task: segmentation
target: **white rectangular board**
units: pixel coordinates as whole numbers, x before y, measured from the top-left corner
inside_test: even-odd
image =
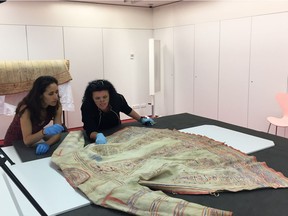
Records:
[[[0,210],[1,208],[0,215],[6,216],[4,215],[10,216],[14,216],[19,215],[18,209],[14,202],[12,197],[9,191],[3,178],[4,173],[1,172],[0,179],[0,189],[1,193],[0,198]]]
[[[275,145],[273,141],[258,137],[239,132],[224,128],[212,125],[201,125],[203,126],[199,126],[183,129],[179,131],[183,132],[202,135],[221,142],[225,143],[225,144],[234,148],[241,151],[242,152],[248,154],[265,149],[271,147]]]
[[[85,206],[89,205],[91,202],[82,194],[78,191],[73,188],[69,184],[66,180],[57,169],[55,165],[51,161],[51,157],[42,159],[36,160],[11,166],[10,169],[46,213],[48,215],[56,215],[62,213]],[[20,207],[23,215],[32,216],[40,215],[38,212],[7,175],[5,175],[6,182],[7,186],[10,190],[11,196],[16,196],[17,203]]]

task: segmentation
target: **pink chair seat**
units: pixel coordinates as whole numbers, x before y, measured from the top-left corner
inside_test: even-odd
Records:
[[[276,95],[276,99],[282,111],[282,117],[275,117],[271,116],[267,117],[267,121],[268,120],[270,124],[269,123],[268,134],[270,129],[271,124],[275,125],[276,127],[275,133],[277,136],[277,128],[280,127],[288,127],[288,93],[279,93]]]
[[[284,116],[280,118],[274,117],[267,117],[267,119],[271,124],[281,127],[288,127],[288,116]]]

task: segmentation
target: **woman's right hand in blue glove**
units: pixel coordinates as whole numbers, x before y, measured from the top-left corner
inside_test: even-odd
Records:
[[[106,144],[107,142],[106,138],[103,133],[97,133],[95,141],[96,144]]]
[[[37,143],[36,150],[36,155],[41,155],[47,153],[50,148],[50,145],[49,145],[45,143],[39,143],[38,145]]]
[[[140,123],[146,126],[151,126],[155,124],[155,122],[152,118],[146,117],[141,117],[139,121],[140,121]]]
[[[43,129],[43,134],[46,135],[50,135],[48,136],[55,135],[61,133],[64,129],[64,127],[62,125],[58,124],[54,124],[54,125],[46,127],[47,128]]]

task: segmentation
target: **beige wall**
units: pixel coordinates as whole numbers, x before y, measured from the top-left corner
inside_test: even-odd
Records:
[[[58,2],[10,2],[0,3],[0,24],[5,26],[19,28],[24,35],[31,27],[35,28],[34,34],[47,36],[45,32],[36,32],[44,26],[63,27],[85,27],[101,28],[106,30],[113,29],[137,29],[155,29],[154,36],[160,35],[162,44],[165,45],[165,60],[162,67],[168,72],[166,77],[168,89],[161,100],[161,106],[170,108],[173,107],[173,94],[174,71],[173,66],[175,58],[173,50],[174,42],[174,27],[179,26],[203,23],[214,21],[222,21],[245,17],[254,17],[253,22],[262,15],[267,14],[282,14],[288,11],[288,1],[271,1],[263,2],[259,1],[243,2],[212,1],[202,2],[182,2],[153,9],[132,7],[100,5],[86,3]],[[138,61],[134,61],[132,65],[137,66],[137,73],[142,74],[146,69],[148,60],[141,57],[141,65]],[[128,38],[127,42],[125,46],[129,47],[128,56],[131,49],[135,44],[139,45],[139,42],[132,42],[140,37],[138,36],[129,37],[131,34],[124,34],[123,38]],[[14,50],[10,51],[11,55],[20,56],[27,56],[27,48],[13,47]],[[110,59],[119,62],[126,56],[124,55],[117,57],[109,55],[104,59],[110,64]],[[81,69],[82,58],[78,58],[78,53],[73,51],[70,52],[75,55],[76,63],[78,60]],[[10,118],[4,116],[0,116],[0,122],[8,122]],[[145,101],[136,98],[133,104],[140,104]],[[170,114],[170,110],[163,112],[156,113],[161,115]],[[7,130],[0,127],[0,137]],[[29,47],[34,46],[37,52],[37,40],[35,44],[29,43]],[[62,43],[62,36],[56,39]],[[112,36],[106,45],[110,44],[110,40],[115,40]],[[119,42],[119,50],[124,50]],[[3,48],[4,55],[7,55],[7,51]],[[130,63],[129,58],[126,66],[129,67]],[[95,61],[91,60],[90,64],[94,65]],[[21,43],[27,45],[25,41],[23,43],[21,35]],[[109,50],[113,50],[116,46],[112,46]],[[134,71],[132,67],[126,71]],[[41,58],[45,58],[42,55],[46,56],[42,52]],[[138,92],[137,89],[129,92]],[[125,67],[120,68],[126,72]],[[16,35],[11,32],[11,37]],[[268,44],[272,43],[267,38]],[[46,45],[41,45],[45,50]],[[102,40],[98,43],[103,45]],[[283,65],[286,66],[286,62],[284,61]],[[82,38],[81,33],[78,38]],[[275,64],[278,68],[280,64]],[[135,80],[140,78],[135,76]],[[188,61],[185,57],[183,60]],[[122,92],[126,95],[129,93]],[[95,39],[91,37],[91,41]],[[114,43],[118,44],[118,40]],[[78,43],[70,43],[73,45]],[[69,56],[67,51],[65,54]],[[58,56],[58,52],[54,55]],[[287,19],[280,19],[284,21]],[[90,52],[88,48],[87,53]],[[23,51],[21,54],[19,50]]]
[[[10,1],[0,4],[0,24],[34,25],[61,26],[88,27],[111,28],[121,28],[152,29],[152,9],[146,8],[115,6],[86,3],[58,2],[8,2]]]
[[[193,24],[214,21],[230,19],[239,18],[250,16],[254,16],[273,13],[286,12],[288,11],[288,1],[264,1],[260,0],[248,1],[215,1],[193,2],[182,2],[161,7],[153,9],[153,29],[161,28]]]
[[[0,5],[0,24],[35,25],[62,26],[94,27],[107,28],[120,28],[153,29],[186,25],[211,21],[237,18],[283,12],[288,12],[288,1],[267,1],[252,1],[223,1],[183,2],[177,3],[152,9],[147,8],[116,6],[89,3],[65,2],[6,2]]]

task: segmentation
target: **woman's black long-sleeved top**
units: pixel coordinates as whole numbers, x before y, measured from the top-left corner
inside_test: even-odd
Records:
[[[109,105],[110,105],[110,109],[108,112],[104,112],[99,109],[94,102],[93,104],[82,103],[81,110],[82,117],[83,127],[88,137],[90,137],[91,132],[100,132],[111,128],[121,124],[120,116],[120,112],[124,112],[127,116],[132,110],[132,109],[128,104],[125,99],[123,95],[117,93],[113,98],[110,98]]]

